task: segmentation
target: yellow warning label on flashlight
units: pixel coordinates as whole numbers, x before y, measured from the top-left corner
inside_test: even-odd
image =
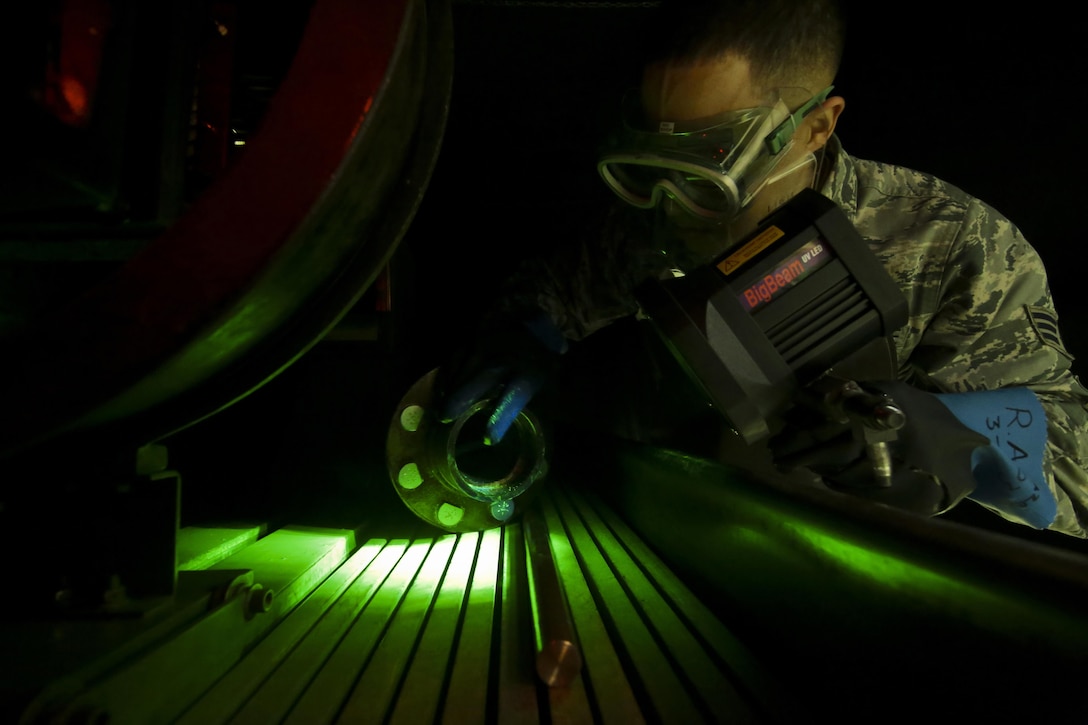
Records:
[[[776,226],[771,225],[756,236],[735,252],[718,263],[717,267],[723,274],[728,275],[756,256],[770,245],[784,236],[784,232]]]

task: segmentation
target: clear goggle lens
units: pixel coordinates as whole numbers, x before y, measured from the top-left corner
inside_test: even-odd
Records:
[[[640,124],[629,121],[623,139],[600,159],[598,168],[606,183],[625,201],[640,208],[651,208],[667,195],[696,216],[723,221],[738,213],[773,175],[789,144],[789,138],[804,116],[826,98],[832,87],[828,87],[804,103],[792,115],[780,97],[767,106],[730,112],[716,118],[692,122],[685,128],[655,133],[637,130]]]
[[[660,202],[662,195],[667,196],[682,204],[698,216],[717,217],[730,215],[736,211],[738,203],[736,191],[730,184],[732,180],[719,174],[720,180],[709,179],[709,173],[699,173],[688,169],[670,168],[659,163],[648,163],[644,164],[620,161],[606,162],[601,165],[601,172],[607,184],[627,202],[640,208],[651,208]]]
[[[654,190],[664,181],[679,190],[697,206],[709,211],[722,212],[728,211],[732,205],[724,190],[709,180],[676,171],[660,169],[656,173],[648,167],[629,165],[617,165],[613,170],[614,175],[622,182],[630,193],[650,201],[654,194]]]

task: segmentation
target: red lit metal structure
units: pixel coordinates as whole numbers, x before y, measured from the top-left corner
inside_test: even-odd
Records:
[[[213,182],[173,224],[107,278],[45,315],[15,339],[4,340],[7,353],[0,365],[0,393],[10,414],[0,422],[0,451],[7,454],[66,431],[123,420],[138,426],[143,436],[170,432],[235,401],[288,365],[322,336],[376,278],[408,225],[428,180],[442,136],[451,78],[448,12],[415,0],[358,3],[344,0],[315,1],[299,48],[244,154]]]

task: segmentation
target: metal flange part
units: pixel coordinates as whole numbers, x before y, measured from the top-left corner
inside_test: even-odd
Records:
[[[450,423],[442,423],[434,412],[434,385],[437,369],[420,378],[409,390],[397,406],[390,425],[386,451],[387,465],[393,486],[406,506],[424,521],[450,532],[480,531],[498,526],[511,520],[533,495],[533,488],[547,473],[546,442],[539,420],[528,410],[522,410],[500,443],[490,446],[483,445],[484,429],[491,400],[479,401]]]

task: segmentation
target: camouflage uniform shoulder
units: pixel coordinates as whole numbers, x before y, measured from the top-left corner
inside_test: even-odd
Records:
[[[905,167],[869,160],[856,158],[846,153],[837,137],[832,137],[826,151],[831,172],[820,191],[838,203],[864,233],[875,225],[870,241],[878,241],[881,222],[893,216],[911,215],[911,226],[918,228],[930,222],[944,222],[951,225],[958,225],[973,206],[986,206],[958,187],[935,176]],[[987,212],[998,213],[987,208]]]
[[[1058,515],[1050,528],[1079,537],[1088,537],[1088,393],[1071,372],[1072,359],[1063,345],[1042,259],[1014,225],[996,209],[949,183],[931,175],[898,166],[851,158],[833,138],[827,153],[831,168],[821,192],[839,204],[907,297],[909,320],[896,336],[901,378],[933,392],[962,392],[1026,386],[1036,394],[1046,411],[1049,434],[1043,469],[1058,504]]]
[[[907,297],[910,314],[908,326],[896,337],[901,360],[921,361],[914,353],[934,319],[959,291],[961,299],[975,298],[972,308],[983,301],[977,296],[988,290],[998,290],[1015,279],[1030,299],[1018,300],[1023,304],[1048,307],[1046,275],[1041,260],[1019,231],[1002,213],[956,186],[934,176],[908,168],[850,157],[835,138],[828,149],[832,167],[821,192],[839,204]],[[981,316],[965,314],[963,323],[984,324]],[[957,346],[966,349],[973,330],[963,329],[964,340]],[[926,373],[917,367],[913,373]]]

